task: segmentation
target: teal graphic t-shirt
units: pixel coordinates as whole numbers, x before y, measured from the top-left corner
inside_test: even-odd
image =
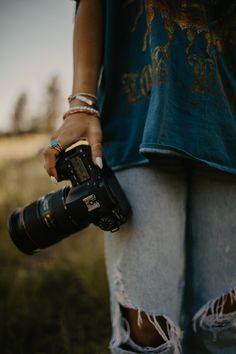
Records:
[[[116,0],[104,0],[104,15],[105,27],[103,71],[99,94],[104,140],[104,155],[109,165],[116,169],[148,163],[150,157],[158,153],[171,153],[197,159],[213,167],[236,174],[236,2],[205,0],[200,1]]]

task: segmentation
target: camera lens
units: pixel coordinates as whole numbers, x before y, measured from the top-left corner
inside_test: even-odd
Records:
[[[44,197],[37,200],[21,209],[16,209],[9,218],[8,223],[9,232],[12,240],[19,250],[26,254],[33,254],[38,250],[49,246],[56,243],[71,234],[74,233],[87,226],[87,224],[75,222],[69,214],[65,202],[66,197],[70,189],[69,187],[66,187],[54,193],[48,194]]]

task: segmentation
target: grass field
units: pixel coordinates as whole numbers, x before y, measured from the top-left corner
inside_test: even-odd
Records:
[[[0,196],[0,235],[1,239],[0,248],[0,354],[106,354],[110,333],[108,289],[105,271],[103,249],[103,233],[96,228],[92,226],[33,256],[27,256],[20,253],[10,240],[7,229],[7,218],[14,208],[25,205],[50,191],[62,188],[52,184],[43,168],[41,149],[49,139],[46,135],[32,135],[15,138],[11,137],[0,140],[0,183],[1,187]]]

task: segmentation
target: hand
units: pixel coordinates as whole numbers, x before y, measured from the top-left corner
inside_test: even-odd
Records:
[[[99,119],[95,116],[90,115],[86,113],[78,113],[70,116],[66,118],[60,128],[52,135],[51,140],[56,138],[60,145],[65,149],[75,143],[82,138],[86,138],[91,147],[93,163],[102,168],[102,134],[101,125]],[[44,166],[49,176],[53,177],[57,180],[58,178],[55,166],[56,158],[59,154],[58,150],[48,147],[44,151]]]

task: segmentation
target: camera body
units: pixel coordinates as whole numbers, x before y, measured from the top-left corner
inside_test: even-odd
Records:
[[[128,217],[131,213],[131,209],[128,201],[114,173],[108,166],[105,161],[103,169],[98,168],[92,161],[91,154],[91,149],[89,145],[79,145],[69,150],[62,152],[57,159],[56,168],[58,175],[58,181],[70,180],[72,186],[67,186],[53,193],[49,193],[41,198],[21,208],[15,209],[9,218],[8,227],[10,235],[17,248],[26,254],[32,254],[40,249],[48,247],[70,235],[83,229],[92,223],[103,230],[113,232],[119,229],[120,225],[126,222]]]
[[[78,214],[87,223],[92,223],[98,226],[103,230],[113,232],[119,229],[120,225],[126,222],[130,209],[128,202],[112,170],[107,165],[105,160],[103,170],[94,165],[91,158],[91,150],[89,145],[81,145],[77,147],[61,154],[58,159],[56,165],[58,176],[58,181],[70,180],[73,188],[70,189],[65,200],[65,205],[70,215],[76,219]]]

